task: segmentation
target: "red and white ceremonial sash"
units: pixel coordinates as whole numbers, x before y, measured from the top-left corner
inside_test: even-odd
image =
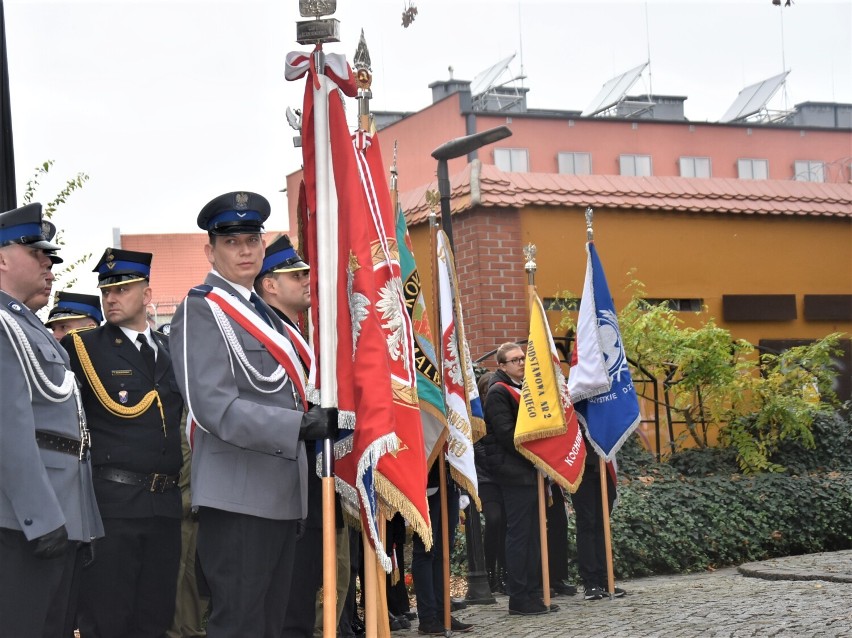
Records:
[[[288,332],[291,342],[303,364],[303,368],[306,367],[308,371],[307,385],[306,388],[307,399],[313,403],[319,404],[318,396],[311,397],[312,394],[317,396],[316,383],[317,368],[313,350],[305,340],[301,332],[284,320],[283,323]]]
[[[274,330],[255,313],[242,304],[235,304],[230,301],[231,295],[220,288],[214,287],[204,296],[210,305],[214,304],[220,308],[231,318],[250,334],[264,345],[273,357],[284,369],[300,396],[304,410],[308,409],[306,393],[306,382],[304,370],[301,361],[294,345],[289,339],[282,334]]]

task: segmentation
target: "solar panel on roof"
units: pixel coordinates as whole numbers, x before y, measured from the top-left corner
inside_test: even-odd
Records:
[[[627,71],[607,81],[590,105],[582,112],[581,116],[592,116],[605,110],[620,102],[621,100],[638,79],[645,68],[650,63],[646,62],[645,63]]]
[[[736,99],[720,120],[720,122],[731,122],[741,120],[760,112],[783,84],[790,70],[746,87],[740,91]]]
[[[502,60],[476,75],[471,83],[470,91],[472,96],[477,96],[487,91],[492,87],[494,83],[507,68],[510,62],[515,58],[516,54],[514,52],[512,55]]]

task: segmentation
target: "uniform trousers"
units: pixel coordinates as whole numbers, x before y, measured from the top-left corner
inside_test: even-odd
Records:
[[[78,589],[78,578],[81,560],[76,543],[71,543],[67,551],[52,559],[37,558],[33,553],[35,542],[27,540],[22,531],[0,528],[0,635],[33,638],[51,638],[71,636],[73,631]]]
[[[297,520],[276,520],[235,513],[208,507],[200,507],[197,546],[198,559],[210,590],[210,615],[207,628],[208,638],[280,638],[291,584],[296,535]]]
[[[180,518],[153,516],[138,518],[103,518],[105,537],[95,542],[95,562],[83,570],[78,612],[78,625],[82,635],[88,638],[156,638],[163,636],[170,626],[174,617],[177,577],[181,547]]]
[[[567,515],[565,507],[565,499],[561,487],[555,484],[545,485],[550,494],[552,504],[547,505],[546,509],[549,575],[551,583],[568,579],[567,525]]]
[[[608,581],[603,520],[602,496],[600,482],[600,476],[597,465],[586,464],[585,474],[576,492],[571,496],[576,519],[577,563],[579,574],[585,586],[590,587],[606,585]],[[611,512],[615,497],[615,486],[609,473],[607,473],[607,488],[609,500],[609,511]]]
[[[431,620],[443,621],[444,597],[444,588],[443,567],[444,563],[440,490],[427,497],[432,528],[432,548],[428,552],[420,536],[415,534],[413,538],[412,560],[411,569],[416,595],[418,616],[420,623]],[[447,489],[448,532],[450,553],[452,552],[459,513],[459,493],[454,484]]]
[[[304,535],[296,541],[291,585],[281,638],[309,638],[313,636],[316,617],[316,597],[323,580],[323,529],[311,527],[306,529]]]
[[[536,485],[512,485],[500,484],[506,515],[506,534],[505,549],[507,573],[506,578],[507,593],[510,597],[510,606],[518,605],[534,597],[533,591],[541,588],[540,571],[540,549],[538,507],[538,494]]]

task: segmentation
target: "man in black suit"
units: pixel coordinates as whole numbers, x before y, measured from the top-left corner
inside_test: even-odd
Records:
[[[72,367],[83,387],[83,398],[92,438],[92,455],[96,497],[104,520],[106,536],[96,547],[96,560],[83,574],[78,616],[81,634],[87,638],[158,637],[164,634],[173,619],[181,538],[180,525],[182,510],[178,481],[182,458],[179,428],[184,404],[172,368],[167,337],[150,329],[146,319],[146,309],[152,295],[149,285],[151,254],[108,248],[96,267],[107,324],[100,327],[71,333],[61,341],[71,357]]]

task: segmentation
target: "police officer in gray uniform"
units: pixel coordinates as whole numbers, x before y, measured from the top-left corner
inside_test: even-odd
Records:
[[[177,379],[195,425],[192,431],[192,502],[199,519],[197,554],[211,593],[211,611],[207,630],[210,638],[280,637],[288,598],[298,520],[307,514],[307,462],[304,441],[324,438],[336,431],[336,411],[306,406],[304,371],[279,316],[251,290],[264,258],[262,227],[271,210],[266,199],[252,192],[234,192],[215,198],[203,208],[196,221],[210,236],[204,251],[212,268],[203,285],[193,288],[175,313],[171,327],[171,348]]]
[[[55,255],[59,247],[51,242],[55,228],[42,220],[41,204],[34,203],[0,214],[0,443],[0,635],[51,638],[71,635],[76,605],[75,574],[85,553],[80,546],[104,535],[94,494],[87,442],[88,435],[76,380],[70,369],[68,356],[34,313],[48,303],[53,280],[52,265],[62,261]]]

